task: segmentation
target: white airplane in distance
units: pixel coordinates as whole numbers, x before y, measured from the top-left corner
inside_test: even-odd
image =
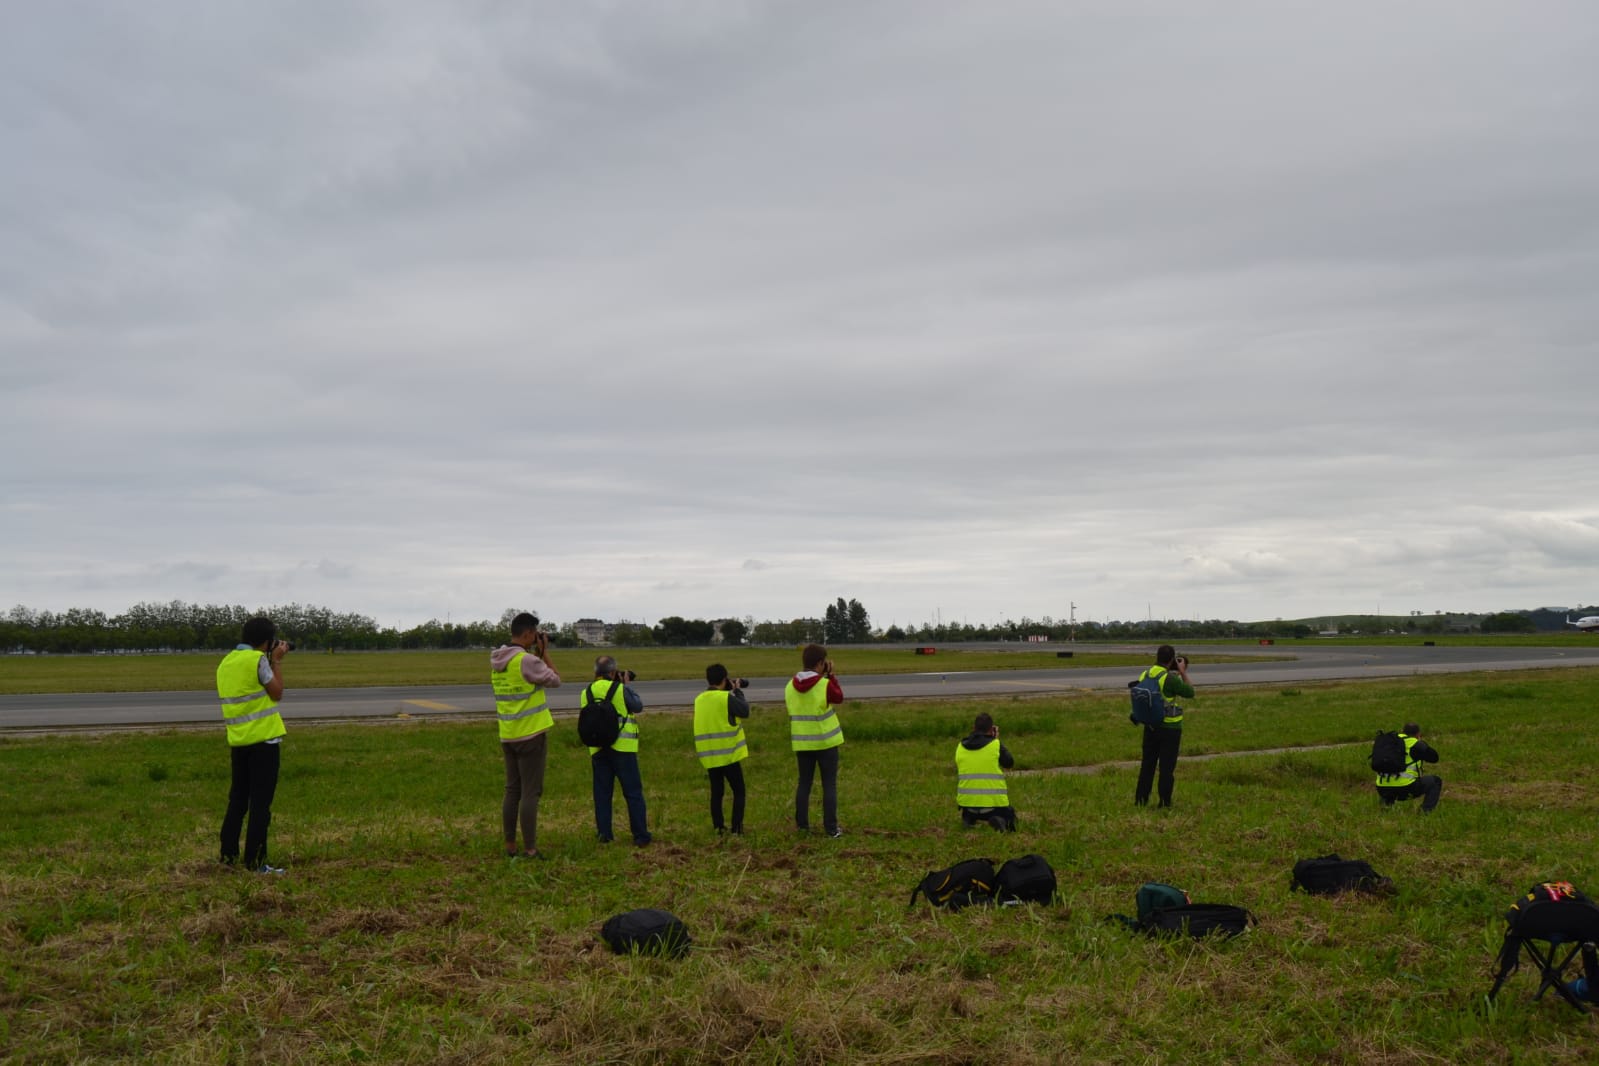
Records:
[[[1565,621],[1566,624],[1574,627],[1583,632],[1590,632],[1599,631],[1599,615],[1592,615],[1583,617],[1573,622],[1567,614]]]

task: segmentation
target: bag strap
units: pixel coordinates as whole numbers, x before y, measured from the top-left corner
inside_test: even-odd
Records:
[[[621,683],[618,679],[613,679],[605,695],[603,702],[614,705],[612,701],[617,688]],[[586,689],[590,703],[602,702],[595,697],[594,686],[597,682],[591,682]]]

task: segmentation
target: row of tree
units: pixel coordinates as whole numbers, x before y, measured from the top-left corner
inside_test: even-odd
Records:
[[[1330,628],[1346,634],[1373,634],[1395,631],[1428,634],[1467,630],[1512,633],[1562,627],[1562,620],[1554,611],[1504,612],[1484,616],[1414,615],[1401,621],[1393,617],[1350,616],[1316,627],[1303,621],[1243,623],[1232,621],[1061,621],[1048,617],[990,624],[936,623],[872,630],[868,610],[857,600],[840,598],[825,607],[822,617],[756,622],[751,618],[714,621],[667,616],[652,626],[621,621],[612,626],[612,643],[621,646],[705,646],[720,635],[722,643],[793,646],[814,642],[833,644],[888,642],[1171,640],[1224,637],[1243,638],[1309,637]],[[58,613],[15,606],[0,621],[0,652],[66,653],[224,650],[236,644],[244,620],[261,613],[274,619],[282,633],[304,648],[363,650],[490,647],[503,642],[517,608],[509,608],[496,620],[454,624],[433,619],[406,629],[380,627],[372,617],[294,603],[261,608],[191,604],[176,600],[166,603],[140,603],[113,617],[92,609],[75,608]],[[573,624],[544,624],[556,645],[574,647],[582,643]]]

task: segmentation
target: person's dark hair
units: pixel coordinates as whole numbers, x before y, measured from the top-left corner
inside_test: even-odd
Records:
[[[1173,646],[1169,645],[1162,645],[1157,649],[1156,656],[1157,665],[1169,668],[1175,664],[1177,656],[1176,652]]]
[[[617,671],[617,664],[615,658],[609,655],[601,655],[596,658],[594,672],[596,677],[609,677]]]
[[[1402,732],[1407,736],[1414,737],[1419,737],[1421,732],[1419,724],[1412,722],[1406,722],[1402,728]]]
[[[510,632],[513,637],[520,637],[539,628],[540,622],[537,616],[528,612],[520,612],[512,619],[510,625]]]
[[[975,717],[974,728],[974,733],[981,735],[987,734],[994,729],[995,725],[993,718],[988,712],[981,712]]]
[[[827,652],[825,647],[819,644],[812,643],[806,645],[802,650],[802,664],[804,669],[813,670],[827,659]]]
[[[706,679],[708,684],[713,687],[719,686],[727,679],[728,675],[726,668],[721,664],[718,663],[709,665],[706,669]]]
[[[273,641],[276,635],[275,623],[270,619],[262,616],[249,619],[243,626],[241,633],[241,642],[253,648],[258,648]]]

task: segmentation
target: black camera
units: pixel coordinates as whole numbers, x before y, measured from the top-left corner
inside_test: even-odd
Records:
[[[295,650],[295,645],[291,640],[274,640],[274,647],[282,647],[286,653]]]
[[[617,673],[618,678],[626,683],[630,683],[636,680],[636,673],[629,669],[619,669]]]
[[[732,685],[740,689],[746,689],[749,685],[749,680],[742,678],[730,678]]]

